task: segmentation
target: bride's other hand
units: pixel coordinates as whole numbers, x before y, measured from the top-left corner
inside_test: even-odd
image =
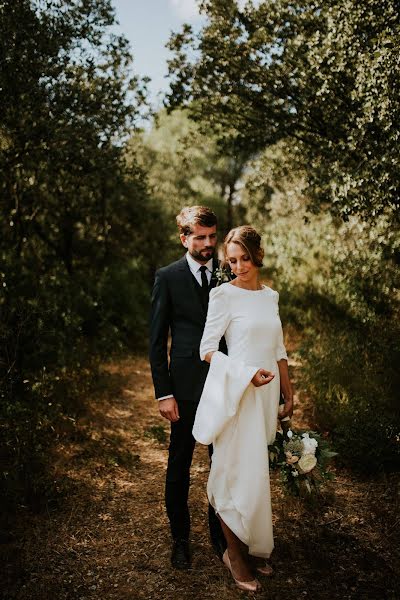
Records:
[[[280,376],[281,391],[283,395],[284,399],[284,406],[282,411],[280,414],[280,420],[288,416],[291,417],[293,413],[293,393],[289,375],[288,367],[288,363],[286,359],[282,359],[278,361],[278,365]]]
[[[274,373],[271,372],[264,369],[259,369],[255,375],[253,377],[251,381],[255,387],[259,387],[269,383],[275,377]]]
[[[211,361],[212,357],[215,352],[213,351],[208,352],[205,356],[203,360],[209,363],[211,363]]]
[[[285,399],[285,401],[282,409],[279,413],[279,418],[282,419],[286,417],[292,417],[293,413],[293,398],[289,398],[291,399]]]
[[[172,397],[159,401],[159,410],[161,415],[168,420],[172,422],[179,420],[179,415],[178,406],[175,398]]]

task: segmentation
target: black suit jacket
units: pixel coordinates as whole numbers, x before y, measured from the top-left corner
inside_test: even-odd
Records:
[[[151,304],[150,345],[150,361],[156,398],[173,394],[181,409],[184,404],[198,404],[209,367],[208,363],[200,360],[199,349],[207,314],[207,307],[202,300],[201,287],[191,272],[185,256],[179,260],[156,271]],[[170,359],[168,362],[168,335],[170,329],[171,335]],[[218,265],[218,261],[214,261],[214,270]],[[210,288],[215,282],[212,278]]]

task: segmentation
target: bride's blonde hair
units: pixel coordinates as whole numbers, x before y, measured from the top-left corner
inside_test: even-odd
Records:
[[[227,265],[227,248],[228,244],[233,243],[239,244],[249,256],[253,264],[258,267],[262,267],[263,265],[264,250],[261,246],[261,237],[254,228],[248,225],[244,225],[231,229],[224,239],[224,261]]]

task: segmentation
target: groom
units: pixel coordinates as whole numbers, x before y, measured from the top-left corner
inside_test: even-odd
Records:
[[[186,569],[190,567],[189,537],[190,527],[190,517],[188,507],[188,498],[190,478],[190,469],[195,443],[192,432],[195,415],[209,367],[208,363],[200,361],[199,348],[207,314],[209,291],[215,282],[212,278],[213,271],[219,266],[214,256],[217,240],[217,217],[209,208],[201,206],[184,207],[177,217],[180,239],[187,252],[183,258],[157,271],[152,296],[152,305],[150,331],[150,360],[155,391],[161,415],[171,422],[171,430],[165,492],[166,509],[170,524],[173,542],[171,561],[175,568]],[[219,521],[209,504],[209,524],[211,540],[215,550],[221,556],[226,547],[225,541]],[[170,330],[171,344],[168,363],[168,336]]]

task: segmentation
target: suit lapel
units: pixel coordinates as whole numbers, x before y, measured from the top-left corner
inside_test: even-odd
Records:
[[[205,319],[208,307],[204,305],[201,292],[201,287],[192,273],[189,266],[186,256],[183,256],[179,263],[179,268],[184,278],[184,283],[186,292],[190,290],[194,308],[197,305],[202,312],[203,319]],[[217,282],[216,277],[212,274],[209,286],[210,290],[216,286]],[[213,262],[213,274],[220,266],[220,261],[214,257]]]
[[[201,291],[201,287],[197,282],[191,271],[187,260],[185,256],[180,260],[179,268],[182,274],[185,289],[185,293],[190,293],[190,295],[193,300],[193,310],[196,311],[196,305],[203,319],[204,319],[206,315],[206,308],[202,302]]]

